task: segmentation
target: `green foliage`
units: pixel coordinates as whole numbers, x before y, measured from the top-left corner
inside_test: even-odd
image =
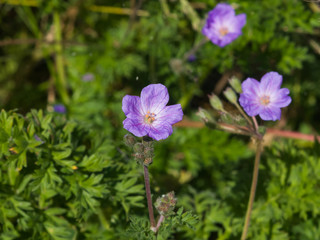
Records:
[[[44,115],[42,111],[32,110],[25,118],[17,113],[2,111],[0,117],[0,130],[1,148],[0,155],[3,160],[0,164],[1,168],[0,178],[1,182],[0,202],[1,201],[0,219],[2,226],[1,238],[8,239],[14,239],[19,236],[25,239],[75,239],[86,231],[79,223],[91,222],[90,217],[97,215],[100,210],[102,201],[111,204],[115,207],[124,206],[116,211],[128,214],[131,207],[142,207],[143,185],[136,182],[139,177],[134,167],[131,171],[124,164],[118,163],[115,170],[114,163],[118,157],[112,145],[95,148],[96,139],[91,137],[96,132],[86,130],[73,120],[67,121],[64,115],[48,114]],[[104,144],[108,144],[106,139],[100,139]]]

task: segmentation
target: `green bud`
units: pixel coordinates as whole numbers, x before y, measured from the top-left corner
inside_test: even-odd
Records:
[[[209,95],[209,101],[212,107],[216,110],[220,111],[224,111],[223,105],[221,101],[217,95],[213,94],[211,95]]]
[[[144,165],[147,166],[151,165],[153,161],[153,158],[151,157],[146,157],[143,162]]]
[[[148,147],[150,146],[144,148],[144,155],[147,157],[152,158],[153,157],[154,149],[153,147]]]
[[[134,153],[133,155],[135,160],[136,160],[137,163],[142,165],[144,162],[145,157],[143,153]]]
[[[233,89],[229,87],[223,92],[225,96],[231,103],[236,104],[237,104],[237,97],[236,93],[232,90]]]
[[[127,146],[132,147],[133,147],[136,142],[136,140],[134,136],[130,134],[126,134],[124,137],[124,141]]]
[[[238,93],[242,93],[242,88],[240,80],[234,76],[229,80],[229,83],[234,90]]]
[[[144,149],[144,147],[142,143],[138,142],[139,143],[135,143],[133,147],[134,152],[137,153],[143,153]]]
[[[159,197],[158,197],[155,203],[155,206],[158,211],[160,215],[166,216],[173,215],[174,213],[174,211],[173,211],[177,202],[177,200],[173,191]]]
[[[206,110],[202,108],[199,108],[198,113],[197,111],[197,115],[207,124],[208,123],[214,124],[216,122],[212,115]]]

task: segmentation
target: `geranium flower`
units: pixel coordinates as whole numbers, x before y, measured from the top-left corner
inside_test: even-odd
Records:
[[[156,140],[165,139],[173,133],[172,125],[182,120],[183,116],[182,108],[180,104],[166,106],[169,100],[169,96],[167,88],[161,84],[151,84],[142,89],[140,97],[128,95],[124,96],[122,103],[122,109],[127,118],[123,122],[123,127],[137,137],[148,136]]]
[[[208,38],[215,44],[222,47],[230,43],[241,35],[242,33],[241,31],[243,26],[246,24],[246,14],[240,14],[236,16],[233,8],[229,5],[224,3],[220,3],[211,11],[209,12],[207,20],[205,25],[202,30],[202,33]]]
[[[66,113],[66,107],[62,104],[56,104],[53,106],[54,112],[63,114]]]
[[[242,89],[243,93],[240,96],[239,100],[240,104],[244,109],[249,116],[254,116],[258,115],[264,120],[274,120],[272,121],[280,120],[281,116],[281,112],[280,108],[286,107],[290,104],[292,100],[290,96],[287,95],[291,92],[286,88],[280,88],[282,83],[282,76],[276,72],[269,72],[262,77],[260,82],[252,78],[247,78],[242,84]]]

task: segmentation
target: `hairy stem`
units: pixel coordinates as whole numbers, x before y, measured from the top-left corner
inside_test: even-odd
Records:
[[[145,182],[146,194],[148,207],[150,223],[151,224],[151,228],[154,232],[154,230],[156,226],[154,216],[152,202],[151,194],[150,185],[149,177],[148,166],[143,165],[144,169],[144,176]]]
[[[160,227],[162,222],[164,221],[165,217],[162,215],[160,215],[160,217],[157,223],[157,225],[155,231],[155,232],[159,232],[158,231]]]
[[[259,165],[260,161],[261,154],[262,150],[262,137],[261,139],[259,138],[258,140],[255,159],[251,188],[249,200],[246,213],[245,222],[242,233],[241,240],[245,240],[247,236],[248,229],[249,227],[252,209],[255,196],[258,178]]]

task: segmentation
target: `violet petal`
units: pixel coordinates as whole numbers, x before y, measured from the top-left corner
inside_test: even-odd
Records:
[[[149,110],[149,112],[157,114],[165,107],[169,100],[168,90],[167,89],[164,85],[160,84],[151,84],[141,90],[141,103],[144,114],[146,114]]]

